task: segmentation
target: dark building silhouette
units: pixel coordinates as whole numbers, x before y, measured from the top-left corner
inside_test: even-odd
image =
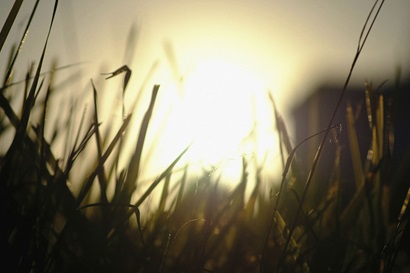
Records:
[[[336,153],[337,147],[340,147],[340,180],[345,191],[355,191],[355,180],[349,144],[346,116],[346,108],[349,102],[353,110],[362,166],[365,166],[368,152],[371,147],[371,129],[366,108],[365,85],[362,86],[350,87],[346,92],[335,118],[333,125],[341,124],[341,130],[334,130],[329,135],[313,179],[311,188],[309,189],[316,199],[322,198],[326,192],[329,182],[334,177]],[[385,161],[391,163],[388,167],[388,175],[383,183],[389,183],[392,196],[391,212],[392,217],[397,217],[410,184],[410,80],[397,86],[387,84],[380,86],[373,86],[373,93],[376,100],[378,94],[383,94],[384,100],[385,131],[386,141],[384,148],[386,153],[392,157]],[[323,85],[319,88],[301,105],[292,112],[295,126],[295,142],[299,143],[308,137],[314,135],[327,127],[340,95],[342,91],[341,87]],[[298,148],[296,155],[298,170],[300,177],[306,178],[312,166],[313,160],[324,134],[322,134],[309,140]],[[344,196],[351,196],[349,193]]]

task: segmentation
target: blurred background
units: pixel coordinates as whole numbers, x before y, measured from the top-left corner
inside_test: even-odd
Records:
[[[103,128],[115,127],[113,116],[121,121],[121,104],[123,100],[126,113],[135,112],[133,126],[136,136],[154,84],[162,85],[154,111],[154,117],[147,136],[149,141],[144,151],[143,179],[154,177],[168,165],[188,144],[192,145],[181,166],[188,162],[193,172],[206,170],[217,176],[223,175],[225,181],[235,184],[241,177],[242,157],[257,158],[257,162],[265,164],[264,175],[280,180],[282,167],[270,94],[287,125],[292,139],[297,143],[295,111],[318,89],[324,86],[341,91],[357,49],[360,33],[374,1],[263,1],[188,1],[184,0],[168,1],[116,1],[60,1],[47,49],[44,71],[48,70],[55,61],[58,67],[74,65],[57,73],[55,83],[59,88],[58,96],[54,96],[50,108],[56,114],[49,117],[56,124],[62,123],[65,115],[75,115],[79,120],[85,108],[88,115],[92,114],[92,91],[90,80],[94,81],[99,94],[100,116]],[[386,1],[375,24],[357,64],[351,80],[352,89],[359,90],[364,87],[365,80],[372,81],[376,87],[385,81],[394,82],[399,70],[405,82],[410,70],[410,2],[405,0]],[[23,80],[32,62],[38,63],[50,23],[54,0],[39,1],[37,12],[17,62],[13,81]],[[6,64],[12,44],[20,41],[35,1],[26,0],[0,55],[0,64]],[[125,64],[132,70],[132,78],[122,99],[122,75],[107,81],[102,74],[114,71]],[[0,25],[4,22],[15,1],[3,0],[0,4]],[[130,137],[124,157],[131,155],[137,137]],[[328,105],[331,110],[336,102],[336,97],[332,97],[320,106]],[[87,163],[77,167],[80,174],[87,172]],[[76,111],[70,111],[70,103],[76,101]],[[1,149],[8,149],[7,140],[2,140]],[[4,75],[6,66],[0,65],[0,75]],[[321,112],[327,121],[330,117],[327,112]],[[313,130],[301,132],[307,137]],[[54,152],[58,155],[64,153],[62,149]]]

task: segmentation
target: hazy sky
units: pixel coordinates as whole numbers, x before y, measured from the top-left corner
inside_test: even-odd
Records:
[[[341,88],[348,72],[356,50],[360,32],[374,1],[366,0],[341,0],[337,1],[319,0],[302,1],[268,0],[245,1],[241,0],[171,0],[120,0],[116,1],[86,0],[60,1],[47,52],[47,62],[57,56],[59,65],[64,65],[82,62],[86,63],[74,69],[81,69],[81,78],[78,89],[89,88],[89,79],[104,80],[100,73],[112,71],[126,63],[133,71],[131,89],[138,90],[153,64],[158,63],[157,69],[150,82],[174,89],[176,79],[184,79],[186,86],[192,85],[195,91],[185,90],[192,99],[188,106],[180,105],[178,109],[206,112],[193,117],[185,112],[175,119],[192,129],[192,119],[198,120],[209,117],[213,119],[200,121],[210,131],[220,130],[217,135],[209,138],[220,138],[226,124],[232,123],[229,132],[242,136],[247,129],[234,128],[233,120],[238,120],[249,127],[252,123],[244,115],[252,112],[251,108],[244,106],[246,88],[254,89],[256,101],[266,99],[267,89],[272,93],[280,109],[286,116],[292,107],[299,103],[321,82],[331,82]],[[386,2],[365,46],[352,79],[353,83],[362,84],[366,78],[376,84],[392,79],[397,66],[401,65],[404,76],[410,75],[410,0],[392,0]],[[23,77],[30,63],[39,59],[50,21],[54,0],[40,1],[37,13],[18,62],[16,80]],[[11,43],[19,41],[35,1],[26,0],[12,30],[11,34],[0,55],[0,63],[6,63]],[[3,23],[14,2],[10,0],[2,0],[0,4],[0,23]],[[186,143],[178,136],[166,135],[175,141],[175,152]],[[134,27],[136,35],[136,43],[127,44],[129,33]],[[173,101],[168,93],[163,95],[161,107]],[[257,108],[262,109],[257,115],[266,115],[266,107],[261,101]],[[207,90],[214,88],[225,88],[214,93]],[[232,113],[226,118],[220,118],[223,113]],[[5,66],[1,64],[0,71],[2,76]],[[210,107],[204,109],[204,100]],[[208,133],[199,127],[201,134]],[[226,110],[226,104],[234,107]]]
[[[49,45],[49,57],[58,56],[62,65],[76,62],[89,61],[87,68],[96,73],[101,63],[106,63],[111,69],[126,63],[144,77],[153,62],[160,59],[165,70],[169,68],[164,55],[164,41],[172,45],[180,73],[188,73],[197,62],[205,58],[227,58],[234,59],[256,71],[262,77],[267,88],[280,88],[284,90],[273,90],[280,101],[287,102],[291,99],[282,93],[292,92],[296,98],[312,80],[326,80],[330,77],[335,77],[340,85],[347,72],[354,55],[360,31],[368,13],[374,1],[364,0],[322,1],[279,1],[275,0],[241,1],[192,1],[180,0],[126,1],[75,0],[59,2],[57,17]],[[382,77],[390,78],[396,66],[400,64],[409,72],[410,54],[410,2],[406,0],[386,1],[359,62],[354,79],[362,81],[366,78],[376,81]],[[43,43],[54,0],[40,1],[37,15],[35,19],[24,50],[28,51],[34,61],[38,58]],[[123,60],[128,34],[133,25],[138,31],[138,40],[132,60]],[[26,0],[23,5],[21,14],[12,31],[20,37],[26,21],[35,1]],[[14,1],[6,0],[1,2],[0,17],[2,23]],[[26,66],[28,60],[21,60]]]

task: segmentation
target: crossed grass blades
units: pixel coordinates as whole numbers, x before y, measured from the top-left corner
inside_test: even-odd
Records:
[[[41,72],[48,41],[47,37],[36,69],[31,68],[23,81],[13,81],[14,65],[36,12],[37,0],[20,43],[11,52],[0,94],[0,137],[12,130],[13,136],[6,152],[1,155],[0,190],[2,228],[1,237],[3,267],[11,272],[326,272],[400,272],[409,266],[409,260],[404,259],[400,246],[408,228],[406,214],[409,192],[403,201],[399,211],[392,211],[387,206],[394,197],[390,193],[399,181],[393,180],[390,167],[393,141],[389,103],[395,103],[367,83],[363,93],[371,134],[369,156],[364,164],[360,155],[353,108],[350,104],[345,110],[349,145],[348,152],[336,141],[330,148],[335,149],[334,174],[329,181],[320,181],[324,196],[311,211],[306,211],[307,205],[312,203],[308,194],[321,152],[331,133],[340,127],[333,124],[334,114],[327,128],[293,147],[283,119],[271,98],[284,169],[281,183],[264,179],[262,175],[264,164],[242,157],[242,177],[233,191],[224,189],[219,180],[206,171],[193,182],[189,177],[189,164],[180,170],[183,174],[175,179],[175,167],[189,147],[182,151],[132,204],[132,197],[140,183],[139,173],[144,164],[143,151],[151,118],[155,113],[155,102],[160,93],[160,85],[153,86],[151,93],[151,100],[142,119],[135,150],[126,167],[120,170],[119,160],[133,112],[127,115],[123,104],[120,125],[111,132],[101,132],[98,111],[98,91],[91,79],[93,114],[89,119],[84,114],[78,124],[70,116],[62,128],[56,125],[51,138],[46,140],[45,129],[53,124],[47,124],[47,106],[56,89],[54,85],[54,75],[60,70],[72,66],[58,67],[54,64],[49,72]],[[306,183],[298,172],[297,152],[300,146],[314,137],[323,137]],[[354,171],[355,190],[348,193],[348,202],[342,204],[340,196],[345,189],[340,177],[341,170],[340,159],[341,153],[350,153]],[[363,28],[354,60],[340,97],[344,96],[354,67],[383,3],[376,1]],[[93,162],[91,170],[81,180],[81,189],[77,195],[69,188],[73,166],[85,160]],[[0,45],[1,51],[21,5],[23,1],[16,1],[0,33]],[[124,76],[123,89],[124,96],[132,71],[126,65],[108,74],[107,78]],[[57,137],[62,135],[66,141],[67,154],[60,158],[53,156]],[[248,200],[244,199],[251,164],[256,166],[255,183]],[[154,208],[149,203],[150,196],[162,187],[158,205]],[[271,196],[267,198],[261,191],[261,183],[271,186]],[[12,107],[22,91],[23,102],[20,110]],[[50,34],[58,5],[56,0],[49,28]],[[151,207],[151,213],[143,215],[140,208],[145,205]],[[96,153],[87,153],[86,148],[96,144]],[[108,194],[109,184],[114,184],[113,195]],[[99,194],[93,197],[91,191],[96,188]],[[335,114],[340,104],[340,100],[335,108]]]

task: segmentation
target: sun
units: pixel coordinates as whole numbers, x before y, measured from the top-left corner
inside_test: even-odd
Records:
[[[262,157],[267,149],[274,149],[276,136],[273,131],[272,114],[271,106],[267,104],[267,89],[262,79],[251,69],[238,61],[224,58],[207,58],[196,63],[194,67],[184,77],[182,88],[182,94],[171,102],[175,104],[169,114],[161,139],[166,142],[162,145],[157,143],[158,150],[162,153],[162,158],[168,158],[164,154],[175,155],[187,145],[191,145],[188,151],[183,160],[190,165],[191,170],[218,170],[226,180],[237,182],[240,177],[242,168],[242,157]]]
[[[253,125],[252,96],[252,89],[258,89],[260,84],[250,73],[237,64],[225,62],[220,60],[206,60],[199,64],[193,73],[187,78],[186,85],[186,96],[185,105],[187,113],[190,113],[188,122],[193,134],[192,151],[190,155],[192,161],[199,161],[207,165],[212,165],[219,164],[221,160],[226,160],[226,158],[235,157],[240,153],[240,144],[245,136],[251,132]]]

